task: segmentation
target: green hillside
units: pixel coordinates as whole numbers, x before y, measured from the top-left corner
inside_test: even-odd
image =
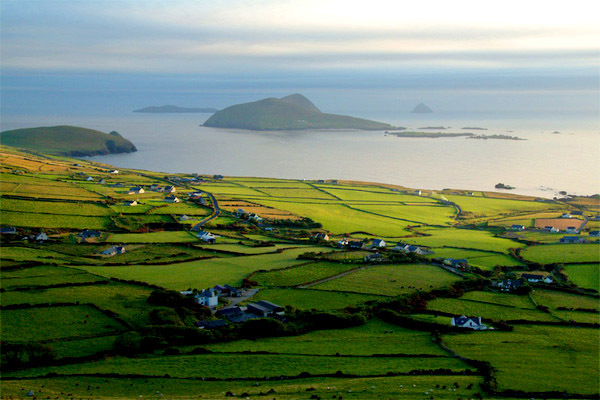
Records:
[[[90,129],[64,125],[62,126],[29,128],[6,131],[0,133],[0,142],[5,145],[57,155],[72,156],[90,156],[114,153],[127,153],[137,151],[136,147],[129,141],[114,131],[109,134]]]
[[[383,130],[392,128],[392,125],[364,119],[341,115],[323,113],[305,97],[299,94],[294,94],[280,99],[274,98],[269,98],[254,102],[240,104],[228,107],[216,113],[205,122],[204,126],[213,127],[258,130],[293,130],[316,129],[349,129],[372,130]]]

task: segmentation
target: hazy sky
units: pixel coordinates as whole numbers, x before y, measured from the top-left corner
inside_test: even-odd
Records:
[[[239,87],[243,88],[284,89],[304,86],[344,88],[349,86],[404,87],[418,83],[424,87],[455,86],[471,89],[498,86],[508,89],[546,89],[582,91],[594,94],[598,92],[600,25],[595,1],[506,0],[501,2],[472,1],[290,0],[205,1],[169,0],[80,0],[1,0],[1,48],[3,109],[24,100],[35,91],[70,91],[104,87],[120,81],[122,91],[140,91],[149,86],[169,87],[180,91],[188,83],[203,80],[210,89]],[[203,90],[203,85],[195,85],[194,90]]]

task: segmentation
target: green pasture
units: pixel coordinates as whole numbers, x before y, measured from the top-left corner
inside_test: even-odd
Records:
[[[197,242],[199,241],[192,232],[182,231],[157,231],[159,232],[137,233],[127,233],[111,234],[106,240],[106,242],[113,243],[174,243]]]
[[[155,207],[150,210],[148,214],[175,214],[179,216],[184,214],[190,216],[196,217],[201,216],[208,216],[213,212],[210,208],[199,205],[193,203],[181,202],[172,204],[163,202],[153,202],[148,203],[155,206]]]
[[[203,260],[165,265],[136,265],[112,267],[81,267],[87,271],[104,276],[141,281],[161,286],[175,290],[183,290],[189,288],[203,288],[212,287],[218,284],[229,284],[238,287],[243,279],[256,270],[266,270],[300,264],[306,261],[297,260],[297,256],[308,251],[321,251],[321,247],[304,247],[295,249],[289,249],[277,254],[254,255]]]
[[[469,368],[466,364],[456,358],[384,357],[372,357],[367,360],[363,357],[342,357],[317,355],[313,356],[282,354],[204,354],[206,355],[151,356],[140,358],[115,357],[110,359],[62,366],[34,368],[16,373],[3,374],[3,377],[20,376],[38,376],[53,372],[59,374],[87,374],[100,373],[123,374],[140,374],[152,376],[161,376],[168,373],[170,377],[225,378],[252,378],[294,376],[307,372],[314,374],[330,374],[340,371],[348,374],[365,375],[386,374],[390,372],[408,372],[413,370],[441,368],[459,372]]]
[[[96,200],[102,198],[98,194],[73,185],[66,184],[60,185],[43,185],[32,183],[22,183],[12,190],[11,194],[27,197],[40,198],[65,199],[86,200]]]
[[[559,307],[576,308],[591,309],[600,310],[600,298],[595,296],[587,296],[557,291],[539,289],[535,289],[530,295],[535,302],[548,307],[551,309],[555,309]]]
[[[103,336],[89,338],[69,340],[68,341],[58,340],[52,342],[48,345],[56,353],[57,358],[76,357],[86,357],[100,352],[112,350],[116,339],[118,335],[109,335]]]
[[[371,213],[391,218],[405,220],[414,224],[443,225],[450,225],[455,222],[453,218],[456,210],[452,207],[442,206],[427,206],[423,205],[419,206],[395,205],[370,205],[362,204],[360,205],[351,205],[351,207]]]
[[[89,258],[75,257],[71,255],[45,249],[43,246],[40,248],[14,246],[3,246],[1,252],[2,260],[7,260],[47,263],[56,263],[58,262],[67,264],[72,263],[89,263],[93,264],[98,263],[97,261]]]
[[[489,251],[507,253],[509,248],[515,248],[524,247],[523,244],[507,239],[495,237],[492,233],[484,230],[472,230],[453,228],[426,228],[417,230],[418,232],[427,235],[419,237],[412,237],[403,239],[406,243],[422,245],[435,248],[440,247],[449,247],[462,248],[474,250]]]
[[[116,214],[144,214],[148,211],[154,206],[146,204],[146,202],[140,203],[136,206],[132,206],[124,205],[121,201],[121,203],[109,206],[114,212]]]
[[[448,298],[437,298],[427,303],[427,309],[429,310],[450,313],[457,315],[476,316],[491,319],[495,321],[517,320],[521,319],[531,321],[553,321],[558,323],[559,319],[547,313],[533,309],[525,309],[512,306],[460,299]]]
[[[489,303],[496,305],[501,305],[523,309],[535,309],[536,304],[531,299],[528,295],[518,295],[510,293],[501,293],[485,291],[473,291],[464,293],[464,295],[460,297],[460,300],[469,300],[478,302]]]
[[[482,377],[457,375],[445,376],[415,376],[397,376],[370,378],[306,378],[295,380],[274,380],[266,382],[242,381],[210,381],[161,378],[111,378],[87,376],[26,379],[21,380],[3,379],[3,394],[15,398],[25,398],[28,391],[33,390],[36,395],[59,399],[69,393],[78,398],[99,398],[103,399],[116,398],[173,399],[189,399],[192,393],[201,393],[202,397],[214,400],[227,400],[232,398],[225,393],[230,392],[240,395],[246,393],[251,398],[260,398],[284,400],[297,400],[315,395],[324,399],[341,396],[345,399],[356,399],[361,400],[373,398],[414,399],[423,397],[425,391],[433,390],[437,399],[457,399],[476,398],[480,393],[478,387]],[[269,396],[264,395],[272,390]]]
[[[480,197],[470,196],[462,196],[446,194],[444,196],[450,201],[456,204],[460,207],[466,218],[474,218],[487,217],[499,215],[503,215],[508,216],[515,213],[538,212],[547,211],[551,209],[563,209],[566,207],[541,202]]]
[[[238,353],[243,352],[265,352],[281,354],[326,355],[361,355],[366,356],[388,354],[409,354],[413,355],[426,354],[441,356],[448,356],[448,354],[431,341],[431,335],[427,332],[409,330],[374,318],[366,324],[358,327],[336,330],[316,331],[298,336],[263,339],[259,341],[244,340],[206,345],[205,348],[214,352]]]
[[[387,237],[394,237],[405,236],[409,233],[403,228],[411,224],[405,221],[391,219],[352,209],[346,206],[339,204],[309,203],[302,203],[298,202],[256,199],[256,202],[266,206],[272,207],[310,218],[315,221],[323,224],[323,228],[338,234],[356,232],[365,232],[372,235]]]
[[[352,269],[357,268],[358,265],[327,262],[317,262],[286,269],[272,270],[255,274],[252,276],[252,280],[263,286],[285,287],[290,286],[295,286],[315,281],[336,275]]]
[[[63,339],[71,337],[86,337],[123,330],[124,328],[120,323],[92,307],[85,305],[75,306],[30,308],[28,309],[2,310],[2,339],[6,341],[48,341],[54,339]]]
[[[18,304],[33,304],[78,302],[82,304],[92,303],[105,310],[109,310],[116,313],[123,319],[133,326],[144,326],[150,323],[148,314],[152,306],[146,301],[153,289],[136,285],[132,285],[116,282],[110,282],[109,284],[85,286],[73,286],[25,291],[6,291],[0,295],[2,306]]]
[[[270,246],[254,246],[250,245],[254,242],[246,242],[246,244],[232,243],[218,243],[219,241],[215,244],[207,245],[205,246],[207,249],[219,251],[225,251],[238,253],[250,255],[254,254],[258,254],[271,253],[276,251],[280,249],[285,249],[290,248],[297,247],[297,245],[291,244],[277,244]],[[269,239],[263,237],[263,240]]]
[[[36,228],[47,228],[51,229],[56,228],[87,229],[95,229],[99,230],[106,229],[111,226],[111,220],[107,217],[90,217],[79,215],[68,215],[22,212],[8,211],[2,210],[2,223],[8,225],[19,227]]]
[[[119,254],[106,258],[102,258],[100,261],[113,264],[160,263],[167,263],[182,262],[190,259],[204,257],[215,257],[215,252],[204,250],[193,246],[172,244],[166,244],[150,243],[143,245],[132,245],[127,247],[127,251],[123,254]]]
[[[3,212],[8,211],[26,213],[60,214],[66,216],[106,216],[114,214],[112,210],[106,206],[98,203],[74,202],[44,201],[21,200],[2,198],[0,204]]]
[[[349,306],[355,306],[373,300],[385,299],[385,297],[374,295],[319,290],[286,288],[284,289],[270,288],[261,289],[250,301],[255,302],[261,300],[266,300],[282,306],[291,306],[297,309],[304,310],[310,310],[314,309],[321,310],[340,310]]]
[[[314,286],[314,289],[339,291],[394,296],[411,293],[419,290],[426,291],[448,285],[460,279],[459,277],[438,267],[429,265],[415,264],[403,265],[384,265],[365,268],[339,278]]]
[[[446,247],[444,248],[435,248],[434,253],[428,256],[431,258],[444,258],[467,259],[470,265],[478,267],[484,270],[491,270],[496,266],[524,266],[523,263],[506,254],[499,254],[494,252],[490,252],[474,250],[469,250]]]
[[[2,278],[2,286],[6,291],[22,288],[33,288],[61,284],[72,284],[89,283],[104,280],[104,278],[93,275],[80,270],[68,268],[43,266],[44,267],[37,267],[27,268],[27,274],[20,276],[3,271],[1,274]]]
[[[596,329],[542,326],[516,326],[513,332],[488,331],[467,335],[444,335],[443,339],[446,345],[464,357],[490,362],[497,369],[496,376],[499,390],[511,389],[536,392],[553,391],[581,394],[598,394],[599,390],[598,376],[600,363],[599,356],[600,330]]]
[[[328,193],[311,187],[303,188],[299,188],[279,187],[275,188],[269,187],[263,187],[256,189],[271,197],[290,199],[296,198],[307,199],[336,200],[336,198]]]
[[[565,266],[563,271],[568,277],[571,282],[580,287],[600,291],[600,263],[594,263],[592,264],[570,264]]]
[[[560,263],[600,262],[600,244],[596,243],[587,243],[583,244],[556,244],[532,246],[526,248],[521,251],[521,256],[525,259],[543,264]]]

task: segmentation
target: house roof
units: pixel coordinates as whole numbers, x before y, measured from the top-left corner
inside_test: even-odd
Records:
[[[216,315],[223,316],[231,316],[241,314],[242,312],[241,308],[237,306],[233,306],[235,307],[230,307],[226,308],[216,311]]]
[[[533,274],[523,273],[521,276],[522,278],[527,279],[540,279],[540,280],[544,278],[544,276],[542,275],[537,274]]]
[[[228,323],[224,320],[211,320],[207,321],[198,321],[196,322],[196,326],[208,329],[213,329],[223,327],[228,325]]]
[[[256,303],[256,304],[268,309],[272,311],[277,310],[283,310],[283,307],[280,306],[271,302],[265,300],[261,300]]]
[[[464,316],[457,317],[453,317],[453,320],[455,324],[461,326],[467,324],[468,322],[472,322],[476,325],[481,325],[480,321],[480,317],[469,317],[462,315]]]

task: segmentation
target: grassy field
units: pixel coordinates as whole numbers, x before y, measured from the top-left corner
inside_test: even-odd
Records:
[[[190,288],[205,288],[220,284],[229,284],[237,286],[241,283],[241,280],[253,272],[259,270],[265,270],[300,264],[305,261],[297,260],[298,255],[308,251],[318,251],[323,249],[318,247],[303,247],[295,249],[290,249],[278,254],[254,255],[250,256],[213,259],[163,265],[137,265],[113,267],[82,267],[89,271],[100,275],[125,279],[132,279],[162,286],[170,289],[179,290]]]
[[[175,243],[196,242],[200,240],[191,233],[183,231],[157,231],[159,232],[139,233],[111,234],[106,241],[110,243]]]
[[[414,237],[403,239],[406,243],[423,245],[435,248],[442,247],[457,247],[476,250],[508,253],[508,248],[515,248],[524,247],[523,244],[507,239],[495,237],[492,233],[482,230],[473,230],[449,228],[444,229],[440,228],[433,228],[429,229],[418,229],[418,232],[428,235],[421,237]]]
[[[270,391],[268,399],[275,398],[281,400],[295,400],[301,398],[308,398],[313,394],[322,398],[329,398],[341,396],[346,399],[386,398],[401,399],[410,399],[421,398],[425,391],[433,390],[437,399],[455,399],[475,398],[479,394],[478,385],[482,378],[476,376],[458,376],[408,376],[373,378],[315,378],[292,380],[276,380],[265,382],[231,381],[227,382],[160,378],[116,378],[78,377],[77,379],[61,377],[18,380],[3,379],[3,394],[17,398],[25,398],[28,391],[33,390],[38,396],[63,397],[68,394],[83,398],[115,399],[119,398],[172,399],[189,399],[191,393],[200,393],[205,398],[220,400],[232,399],[225,393],[230,392],[240,395],[245,393],[252,398],[260,398]]]
[[[427,309],[435,311],[450,313],[457,315],[478,316],[498,321],[517,320],[521,319],[532,321],[559,321],[559,319],[547,313],[533,309],[524,309],[506,305],[487,303],[460,299],[438,298],[427,303]]]
[[[37,287],[61,284],[96,282],[104,279],[103,278],[75,269],[59,267],[45,267],[39,267],[27,268],[26,273],[21,272],[14,274],[6,272],[2,272],[2,287],[6,290],[14,290],[20,288],[33,288]]]
[[[524,266],[523,263],[508,255],[482,251],[451,248],[436,248],[433,253],[428,257],[435,258],[444,258],[467,259],[470,265],[475,266],[484,270],[492,270],[496,266]]]
[[[3,212],[8,211],[26,213],[34,213],[57,214],[65,216],[104,216],[113,215],[114,213],[110,208],[100,203],[82,202],[37,201],[29,200],[21,200],[9,199],[3,198],[0,203]]]
[[[356,268],[356,265],[324,262],[318,262],[287,269],[283,270],[273,270],[253,275],[252,280],[256,281],[259,285],[280,287],[295,286],[325,278]]]
[[[600,244],[559,244],[532,246],[525,249],[521,252],[521,256],[525,259],[543,264],[558,263],[598,262],[600,262]]]
[[[559,307],[591,309],[600,310],[600,301],[598,297],[586,296],[577,295],[563,292],[537,289],[531,293],[531,296],[536,303],[546,306],[552,309],[555,309]]]
[[[71,337],[77,337],[94,336],[104,333],[121,331],[125,328],[117,321],[108,317],[96,309],[86,305],[77,306],[53,307],[6,310],[2,310],[2,336],[5,341],[46,341],[54,339],[63,339]]]
[[[597,394],[599,382],[597,378],[599,371],[598,347],[600,342],[600,332],[596,329],[536,326],[517,326],[513,332],[485,332],[469,335],[445,335],[443,339],[446,344],[462,356],[491,362],[497,370],[498,390],[515,389],[529,391],[560,391],[583,394]]]
[[[261,289],[250,301],[266,300],[282,306],[291,306],[297,309],[304,310],[310,310],[314,309],[321,310],[339,310],[349,306],[355,306],[373,300],[378,300],[386,297],[381,296],[352,293],[316,290],[310,289],[296,289],[290,288],[282,289],[269,288],[265,289]]]
[[[404,294],[412,293],[418,290],[428,290],[445,286],[461,279],[458,277],[436,266],[415,264],[416,265],[385,265],[366,268],[350,274],[318,285],[313,287],[314,289],[340,291],[393,296]]]
[[[594,264],[574,264],[566,265],[563,272],[568,276],[569,280],[579,287],[597,290],[600,291],[600,263],[596,263]]]
[[[111,220],[107,217],[88,217],[80,215],[67,215],[55,214],[33,213],[27,213],[2,210],[2,223],[8,225],[19,227],[36,228],[44,229],[45,228],[69,228],[81,230],[88,229],[104,230],[111,226]]]

